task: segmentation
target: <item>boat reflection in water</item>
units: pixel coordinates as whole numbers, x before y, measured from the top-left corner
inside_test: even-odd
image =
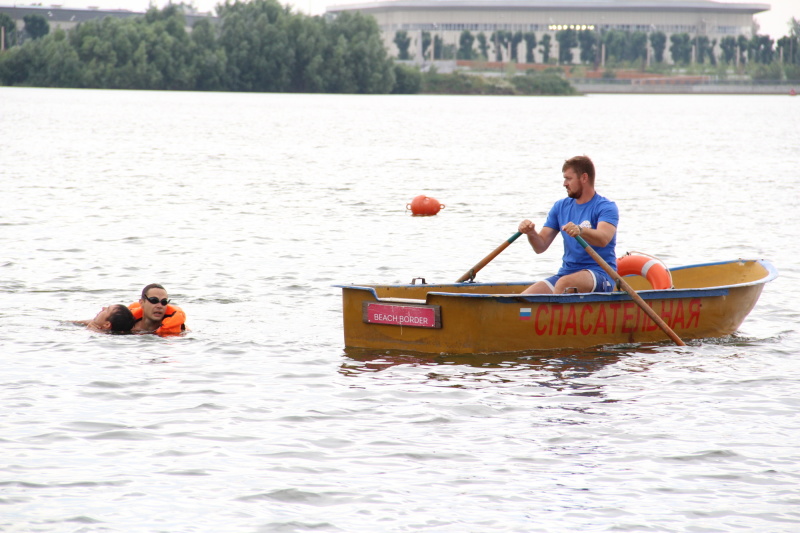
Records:
[[[352,377],[376,376],[380,373],[401,366],[413,367],[416,378],[426,382],[435,382],[436,386],[459,389],[501,388],[505,390],[519,388],[519,394],[526,396],[549,396],[553,394],[592,397],[603,402],[613,402],[617,400],[609,399],[604,389],[606,385],[605,380],[589,379],[595,374],[635,355],[656,355],[665,349],[662,345],[651,347],[625,345],[580,350],[568,349],[506,353],[438,355],[397,351],[356,348],[345,348],[345,355],[347,359],[340,367],[340,374]],[[650,364],[637,360],[635,365],[627,365],[622,372],[645,371]],[[402,386],[406,381],[401,380],[397,385]],[[398,376],[394,375],[389,380],[393,380]]]

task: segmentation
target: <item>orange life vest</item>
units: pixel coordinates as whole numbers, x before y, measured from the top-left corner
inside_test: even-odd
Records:
[[[186,330],[185,322],[186,316],[180,307],[168,304],[165,309],[165,313],[160,327],[154,332],[158,335],[163,336],[176,335],[181,333]],[[140,320],[143,316],[143,310],[139,302],[135,302],[127,306],[133,315],[135,320]]]
[[[673,288],[673,284],[671,274],[665,264],[657,258],[645,254],[635,253],[628,253],[622,257],[617,259],[617,271],[620,276],[632,274],[640,275],[648,280],[654,289],[659,290]]]

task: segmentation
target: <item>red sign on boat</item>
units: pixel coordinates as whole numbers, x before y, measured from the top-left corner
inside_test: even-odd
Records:
[[[440,306],[399,305],[370,302],[363,302],[363,318],[365,323],[428,328],[441,328],[441,323]]]

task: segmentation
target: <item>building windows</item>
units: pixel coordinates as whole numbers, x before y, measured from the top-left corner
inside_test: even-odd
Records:
[[[547,29],[550,31],[560,31],[569,29],[577,31],[585,31],[587,30],[592,31],[595,29],[595,25],[565,24],[550,24]]]
[[[527,32],[549,32],[553,33],[564,30],[585,31],[616,31],[649,33],[662,32],[668,35],[684,33],[692,35],[702,34],[715,35],[748,35],[748,29],[740,26],[731,25],[711,26],[701,29],[698,25],[676,24],[544,24],[535,23],[523,24],[501,23],[460,23],[409,23],[381,25],[382,32],[393,34],[397,31],[417,32],[424,31],[433,33],[438,32],[459,32],[467,31],[477,33],[482,32],[491,33],[496,31]]]

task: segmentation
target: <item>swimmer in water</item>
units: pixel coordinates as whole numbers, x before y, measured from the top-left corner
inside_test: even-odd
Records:
[[[77,324],[85,326],[89,329],[94,331],[112,333],[130,333],[135,323],[135,320],[131,311],[125,305],[119,304],[115,304],[103,308],[93,319],[89,320],[74,322]]]
[[[146,286],[142,291],[140,300],[130,305],[129,309],[133,312],[136,322],[132,329],[132,333],[154,333],[158,335],[175,335],[186,331],[185,321],[186,317],[182,309],[174,305],[169,305],[171,300],[163,286],[154,283]]]

